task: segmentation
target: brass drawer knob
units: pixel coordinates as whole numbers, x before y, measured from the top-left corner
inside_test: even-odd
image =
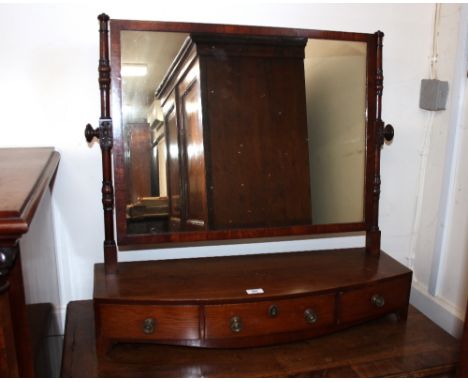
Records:
[[[231,331],[235,333],[239,333],[242,329],[243,328],[243,324],[241,319],[239,316],[235,316],[231,318],[230,323],[230,327]]]
[[[279,312],[279,308],[275,305],[271,305],[268,310],[268,315],[273,318],[278,316]]]
[[[155,328],[155,323],[156,323],[154,318],[146,318],[143,323],[143,332],[146,334],[151,334],[154,332]]]
[[[371,300],[372,304],[378,308],[380,308],[384,306],[385,305],[385,301],[384,297],[378,294],[374,294],[371,298]]]
[[[318,319],[318,315],[311,309],[306,309],[304,312],[304,317],[306,321],[310,324],[314,324],[316,323]]]

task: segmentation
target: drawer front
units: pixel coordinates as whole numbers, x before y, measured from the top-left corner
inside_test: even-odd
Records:
[[[408,303],[410,289],[411,279],[406,277],[389,281],[385,281],[369,286],[345,292],[341,295],[340,304],[340,321],[344,323],[358,321],[363,319],[370,318],[401,309],[404,309]]]
[[[205,306],[205,336],[206,340],[239,337],[259,336],[277,333],[311,330],[335,324],[335,294],[328,295],[250,303],[238,304],[211,305]]]
[[[119,339],[160,340],[192,340],[199,339],[199,306],[168,306],[146,305],[119,305],[101,304],[99,311],[99,319],[102,335],[111,338]]]

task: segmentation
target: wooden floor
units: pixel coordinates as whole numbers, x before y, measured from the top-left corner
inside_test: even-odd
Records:
[[[77,301],[69,304],[68,308],[62,368],[62,377],[261,377],[277,377],[282,376],[321,377],[446,376],[454,374],[459,352],[459,343],[414,308],[410,306],[408,322],[398,322],[393,315],[337,333],[307,341],[278,346],[232,350],[202,349],[150,344],[120,344],[115,346],[107,359],[98,361],[95,354],[94,323],[92,301]]]

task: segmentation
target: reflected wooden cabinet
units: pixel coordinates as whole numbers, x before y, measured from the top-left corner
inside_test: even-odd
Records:
[[[163,109],[166,134],[167,154],[167,160],[166,165],[168,184],[169,216],[171,229],[178,229],[181,225],[181,210],[180,203],[181,185],[179,153],[179,138],[177,122],[177,110],[175,106],[175,98],[173,93],[166,101]]]
[[[151,183],[147,181],[151,174],[151,131],[148,123],[129,123],[127,125],[129,149],[129,154],[132,160],[129,163],[129,173],[130,175],[128,188],[131,194],[130,197],[131,203],[137,203],[140,197],[151,195]]]
[[[167,169],[170,181],[168,190],[170,217],[170,227],[175,230],[186,229],[204,229],[207,221],[205,168],[203,146],[203,125],[201,121],[199,71],[198,63],[191,63],[186,73],[178,73],[180,77],[168,95],[159,95],[163,97],[162,104],[166,129],[168,158]]]
[[[155,94],[162,104],[167,136],[170,224],[173,230],[202,230],[299,225],[311,224],[311,205],[304,77],[304,58],[305,38],[266,38],[211,36],[193,34],[185,42]]]

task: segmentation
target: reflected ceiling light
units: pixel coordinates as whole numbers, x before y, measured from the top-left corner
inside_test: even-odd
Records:
[[[121,72],[121,76],[126,77],[141,77],[146,76],[148,69],[146,64],[122,64]]]

